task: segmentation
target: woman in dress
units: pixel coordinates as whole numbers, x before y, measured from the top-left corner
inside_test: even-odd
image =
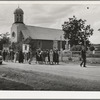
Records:
[[[45,55],[45,64],[48,64],[49,61],[48,58],[49,53],[48,50],[46,50]]]
[[[50,58],[50,64],[53,64],[53,50],[51,49],[49,54]]]

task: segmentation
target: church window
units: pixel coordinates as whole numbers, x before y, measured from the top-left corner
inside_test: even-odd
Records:
[[[16,18],[17,23],[19,21],[19,17],[17,13]]]
[[[21,21],[21,15],[19,15],[19,21]]]
[[[25,50],[27,50],[27,45],[25,45]]]
[[[17,23],[19,19],[17,15]]]
[[[12,32],[12,37],[15,38],[15,32]]]

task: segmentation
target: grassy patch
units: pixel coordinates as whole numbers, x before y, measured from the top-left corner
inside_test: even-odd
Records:
[[[28,85],[25,85],[25,84],[13,81],[2,78],[0,78],[0,90],[32,90],[32,87]]]
[[[12,85],[11,86],[13,86],[13,88],[10,87],[10,84],[9,87],[10,88],[5,88],[9,90],[15,89],[20,90],[24,90],[26,89],[27,91],[26,87],[31,90],[47,90],[54,91],[52,90],[59,91],[100,91],[100,82],[98,81],[92,81],[81,79],[76,79],[73,77],[63,77],[55,75],[52,75],[47,73],[43,73],[37,72],[27,71],[16,69],[1,67],[0,68],[0,76],[5,75],[2,77],[4,77],[13,81],[8,82],[10,81],[7,82]],[[5,87],[6,83],[5,79],[3,83],[1,81],[2,85],[0,89],[3,89]],[[14,80],[16,83],[20,83],[17,85],[13,84]],[[23,88],[22,86],[23,84]],[[18,88],[15,88],[16,87]]]

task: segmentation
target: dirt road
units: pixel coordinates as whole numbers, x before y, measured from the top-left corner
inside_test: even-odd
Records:
[[[100,81],[100,66],[89,66],[88,64],[87,68],[81,67],[80,68],[79,64],[66,63],[67,64],[63,63],[59,65],[41,65],[33,63],[31,65],[27,64],[12,63],[10,62],[4,62],[2,66],[1,64],[0,66],[10,68],[16,68],[21,70],[32,71],[47,73],[51,74],[56,75],[67,77],[67,76],[72,77],[78,78],[79,80],[79,78],[84,79],[95,80]]]

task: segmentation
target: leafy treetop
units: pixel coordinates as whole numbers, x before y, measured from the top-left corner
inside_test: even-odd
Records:
[[[64,38],[67,39],[68,38],[69,39],[69,43],[71,46],[72,48],[73,45],[77,45],[81,44],[85,45],[85,43],[88,47],[90,43],[90,42],[88,38],[92,35],[93,35],[93,30],[94,32],[93,27],[92,29],[90,25],[85,25],[86,21],[87,20],[78,19],[74,16],[71,18],[69,18],[69,21],[63,23],[65,24],[62,25],[62,29],[64,32]]]

